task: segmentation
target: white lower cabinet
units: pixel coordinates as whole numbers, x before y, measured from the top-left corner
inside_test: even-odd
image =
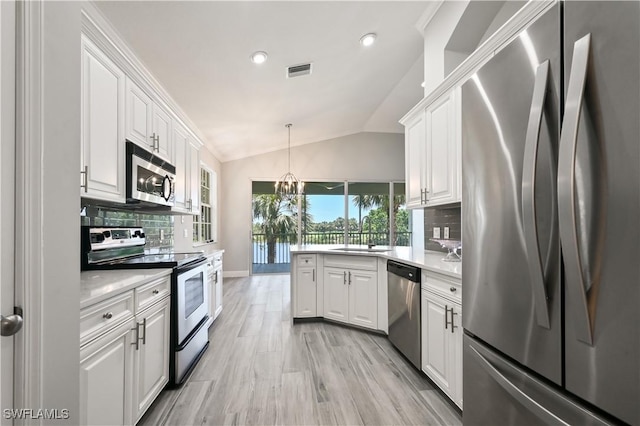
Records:
[[[377,272],[369,271],[324,267],[324,317],[338,321],[352,324],[367,328],[377,329]]]
[[[134,367],[135,374],[133,395],[134,399],[134,418],[136,423],[168,382],[169,374],[169,353],[170,299],[167,298],[142,313],[136,316],[136,325],[139,331],[138,345],[131,345],[136,348]]]
[[[348,311],[349,306],[348,302],[349,292],[349,288],[347,284],[347,272],[343,269],[325,267],[323,275],[324,291],[324,317],[330,319],[346,323],[350,322]]]
[[[462,310],[460,304],[423,289],[421,302],[422,356],[422,370],[462,409]]]
[[[209,316],[211,317],[212,323],[218,317],[222,310],[223,286],[223,282],[222,253],[216,253],[209,256],[210,265],[208,278],[209,282]]]
[[[80,352],[80,414],[79,423],[91,425],[127,425],[132,423],[131,395],[133,362],[135,349],[132,344],[134,337],[132,329],[136,326],[132,317],[130,320],[84,346]]]
[[[139,420],[168,382],[169,372],[170,306],[170,295],[160,289],[170,288],[170,277],[168,276],[138,287],[124,295],[120,294],[94,305],[83,308],[80,313],[81,323],[92,326],[96,332],[91,335],[85,332],[85,338],[80,348],[80,424],[131,425]],[[118,308],[123,304],[129,307],[132,292],[140,310],[135,312],[120,309],[123,313],[119,314]],[[159,297],[157,301],[151,303],[153,296]],[[87,342],[86,336],[96,336]]]
[[[296,317],[317,317],[316,276],[316,267],[299,267],[296,272],[296,282],[297,284],[295,296],[296,306]]]

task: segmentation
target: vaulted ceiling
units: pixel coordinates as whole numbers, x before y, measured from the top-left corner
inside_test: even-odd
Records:
[[[227,161],[287,147],[286,123],[292,123],[292,145],[314,142],[363,131],[401,133],[404,129],[396,122],[423,97],[423,39],[414,26],[429,3],[424,1],[282,1],[278,2],[264,1],[98,1],[96,5],[206,138],[205,143],[222,161]],[[313,65],[311,75],[287,79],[286,67],[309,62]],[[262,65],[253,64],[248,57],[257,50],[268,52],[268,60]],[[358,43],[361,36],[371,32],[377,33],[376,43],[369,48]]]

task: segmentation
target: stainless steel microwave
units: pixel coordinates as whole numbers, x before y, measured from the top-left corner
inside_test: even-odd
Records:
[[[174,166],[130,141],[126,141],[126,198],[127,204],[137,204],[141,206],[164,206],[173,207],[175,203],[175,175],[176,171]]]

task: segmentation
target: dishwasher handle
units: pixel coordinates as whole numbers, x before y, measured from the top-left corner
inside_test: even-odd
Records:
[[[399,276],[412,282],[419,283],[421,282],[421,270],[420,268],[400,263],[394,261],[388,260],[387,263],[387,272]]]

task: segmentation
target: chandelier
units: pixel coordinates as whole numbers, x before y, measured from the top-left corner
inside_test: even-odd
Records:
[[[303,192],[304,188],[304,183],[299,180],[291,171],[291,128],[292,124],[287,124],[284,126],[288,128],[288,172],[281,177],[275,184],[275,193],[284,196],[296,195]]]

